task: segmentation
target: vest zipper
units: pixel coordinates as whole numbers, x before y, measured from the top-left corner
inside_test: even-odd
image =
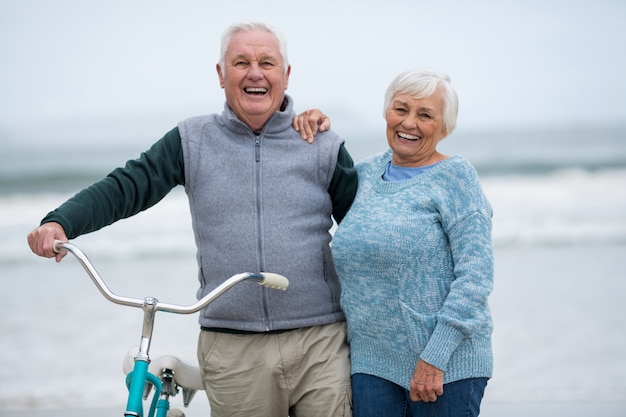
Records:
[[[259,238],[258,240],[259,262],[259,266],[260,272],[264,272],[263,256],[263,242],[262,217],[261,200],[262,196],[261,189],[261,182],[260,149],[260,135],[256,135],[255,140],[255,161],[257,162],[256,169],[256,193],[257,215],[257,230]],[[265,331],[270,331],[270,327],[267,324],[269,320],[268,297],[268,292],[267,288],[262,288],[263,306],[264,316],[265,314],[264,321],[266,322]]]

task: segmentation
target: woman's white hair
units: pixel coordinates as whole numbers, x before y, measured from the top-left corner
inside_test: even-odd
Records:
[[[232,24],[224,31],[221,38],[221,44],[219,64],[223,72],[224,70],[225,58],[230,41],[235,34],[242,32],[261,31],[265,31],[273,35],[277,39],[280,53],[284,63],[284,71],[287,72],[289,65],[287,50],[287,44],[286,40],[282,34],[267,24],[259,21],[243,21]]]
[[[447,135],[451,134],[456,127],[458,111],[458,97],[450,82],[450,77],[446,74],[442,74],[429,69],[414,69],[399,74],[389,85],[386,91],[384,99],[383,118],[391,106],[392,101],[397,94],[408,94],[419,99],[429,97],[439,91],[441,92],[443,100],[443,120]]]

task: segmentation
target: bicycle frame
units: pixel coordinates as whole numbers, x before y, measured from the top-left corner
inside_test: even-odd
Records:
[[[248,280],[254,281],[263,286],[276,289],[285,290],[289,285],[288,279],[278,274],[270,273],[240,273],[229,278],[204,297],[191,305],[185,306],[163,303],[152,297],[146,297],[142,299],[131,298],[117,295],[110,290],[93,265],[83,251],[75,245],[68,242],[54,241],[53,248],[55,252],[66,251],[72,254],[77,259],[104,297],[113,303],[131,307],[141,308],[144,312],[142,332],[138,351],[134,358],[134,370],[127,375],[126,382],[129,392],[126,410],[123,416],[132,417],[143,417],[143,401],[148,395],[152,385],[155,390],[152,399],[148,417],[165,417],[169,408],[169,397],[175,395],[177,391],[177,386],[171,386],[172,381],[168,379],[166,383],[167,387],[163,390],[163,383],[159,377],[149,372],[148,367],[150,363],[149,351],[154,327],[155,314],[159,311],[181,314],[192,314],[204,308],[233,286],[243,281]]]

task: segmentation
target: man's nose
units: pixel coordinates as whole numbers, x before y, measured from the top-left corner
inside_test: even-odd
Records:
[[[253,63],[249,66],[249,70],[247,76],[252,79],[258,79],[263,77],[263,75],[260,67],[258,63]]]

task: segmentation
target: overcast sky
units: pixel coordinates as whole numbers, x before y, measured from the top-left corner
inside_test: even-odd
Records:
[[[135,128],[163,133],[179,120],[196,114],[221,112],[224,99],[215,70],[221,32],[234,21],[252,18],[267,21],[286,35],[292,72],[288,93],[294,97],[297,111],[316,106],[330,114],[335,127],[347,130],[383,129],[381,110],[384,91],[394,75],[413,67],[431,67],[450,74],[460,97],[459,128],[626,123],[626,0],[612,0],[425,1],[413,0],[356,1],[318,0],[311,2],[267,0],[243,1],[174,0],[170,1],[0,0],[0,132],[39,126],[82,126],[124,118],[135,122]]]

